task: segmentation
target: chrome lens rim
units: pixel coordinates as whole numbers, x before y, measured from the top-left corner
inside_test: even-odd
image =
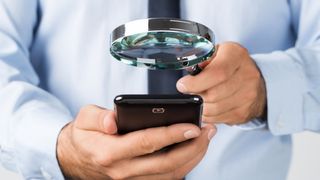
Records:
[[[112,31],[110,40],[110,51],[113,57],[120,61],[133,66],[141,67],[145,67],[149,69],[184,69],[188,67],[193,66],[197,64],[210,58],[215,52],[215,39],[213,31],[206,26],[202,24],[195,22],[186,20],[165,18],[151,18],[147,19],[142,19],[129,22],[119,26]],[[202,38],[206,39],[212,45],[212,49],[205,54],[200,56],[181,57],[171,61],[167,62],[163,62],[156,58],[139,58],[127,57],[122,55],[115,50],[117,45],[125,38],[139,34],[146,33],[151,33],[153,32],[167,32],[179,34],[188,34]]]

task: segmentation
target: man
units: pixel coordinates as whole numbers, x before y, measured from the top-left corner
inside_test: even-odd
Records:
[[[116,61],[108,54],[107,39],[113,28],[128,21],[147,17],[147,0],[130,0],[116,1],[106,0],[84,1],[46,1],[0,0],[0,129],[1,163],[9,169],[19,172],[27,179],[63,179],[62,171],[64,176],[73,179],[121,179],[125,178],[148,179],[172,179],[181,178],[187,175],[187,179],[285,179],[291,156],[291,141],[290,134],[305,130],[320,131],[320,125],[320,78],[320,1],[310,0],[297,0],[247,1],[231,0],[225,1],[191,0],[181,1],[181,18],[188,19],[202,23],[214,30],[219,44],[217,54],[208,63],[202,64],[205,70],[196,76],[185,76],[176,83],[179,92],[200,94],[205,100],[203,121],[209,124],[200,129],[188,124],[182,124],[139,131],[123,136],[116,135],[114,111],[98,107],[113,108],[112,101],[115,96],[122,93],[147,93],[147,70],[126,66]],[[157,150],[177,142],[183,142],[168,152],[162,153],[153,153]],[[211,124],[217,124],[218,133],[212,140],[208,149],[209,140],[215,135],[215,128]]]

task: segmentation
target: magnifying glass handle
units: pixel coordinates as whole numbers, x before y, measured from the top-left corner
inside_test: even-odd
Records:
[[[202,68],[197,64],[193,66],[192,66],[191,70],[188,71],[190,75],[193,75],[194,76],[198,74],[202,71]]]

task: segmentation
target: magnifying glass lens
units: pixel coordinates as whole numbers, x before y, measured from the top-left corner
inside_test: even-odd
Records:
[[[193,66],[209,58],[215,51],[213,36],[213,33],[206,27],[200,24],[194,22],[181,20],[161,19],[148,19],[146,20],[140,20],[129,23],[129,25],[123,25],[114,30],[112,35],[113,39],[110,50],[111,54],[120,61],[130,65],[141,67],[146,67],[150,69],[184,69],[188,67]],[[145,26],[148,31],[139,31],[139,26]],[[126,33],[133,31],[137,33]]]
[[[121,38],[114,42],[112,45],[111,51],[114,57],[115,57],[119,60],[131,65],[147,67],[157,69],[180,69],[194,65],[206,59],[211,56],[214,50],[214,47],[212,43],[206,39],[200,36],[192,34],[180,32],[158,31],[154,32],[141,33]]]

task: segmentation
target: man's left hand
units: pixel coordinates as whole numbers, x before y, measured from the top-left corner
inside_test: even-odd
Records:
[[[177,83],[177,88],[181,93],[198,94],[204,99],[204,107],[202,120],[206,123],[224,123],[230,125],[244,124],[254,118],[261,117],[264,113],[266,102],[266,90],[264,80],[258,68],[246,49],[237,43],[229,42],[219,45],[215,56],[207,62],[200,64],[200,66],[205,67],[201,73],[195,76],[188,75],[180,79]]]

